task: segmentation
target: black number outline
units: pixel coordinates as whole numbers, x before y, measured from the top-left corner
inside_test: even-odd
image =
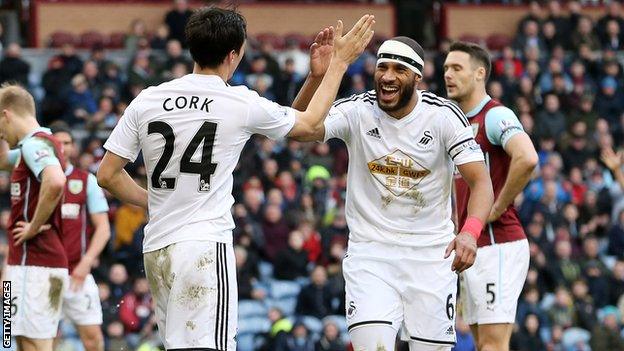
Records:
[[[176,178],[161,178],[162,173],[164,172],[173,154],[175,142],[175,135],[171,126],[165,122],[161,121],[153,121],[148,124],[148,135],[155,134],[161,134],[165,140],[165,144],[163,152],[156,165],[151,176],[151,187],[157,189],[175,190]]]
[[[495,287],[495,283],[487,283],[486,286],[486,295],[490,295],[491,296],[491,300],[486,300],[486,303],[489,305],[493,305],[496,300],[496,295],[494,291],[490,290],[491,287]]]
[[[202,124],[186,147],[180,161],[180,173],[199,174],[199,183],[198,192],[209,192],[212,175],[216,172],[217,163],[212,163],[213,149],[214,143],[216,136],[217,123],[207,121]],[[197,149],[203,141],[201,158],[200,162],[193,162],[191,159]]]
[[[446,301],[446,313],[449,320],[453,320],[453,319],[455,315],[455,310],[453,302],[451,301],[453,297],[453,294],[449,294]]]
[[[213,149],[216,136],[217,123],[205,121],[200,127],[186,147],[180,162],[179,173],[199,174],[199,178],[198,192],[210,192],[211,177],[216,172],[217,163],[212,163]],[[173,155],[175,144],[175,134],[172,127],[168,123],[161,121],[153,121],[148,124],[148,135],[155,134],[161,134],[165,140],[164,150],[157,163],[150,178],[152,188],[168,190],[174,190],[176,185],[176,177],[169,177],[165,178],[161,177],[168,165]],[[202,153],[200,162],[194,162],[190,159],[203,141]]]

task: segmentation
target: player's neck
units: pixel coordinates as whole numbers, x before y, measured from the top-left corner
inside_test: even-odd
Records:
[[[468,113],[478,106],[487,94],[484,87],[481,89],[477,89],[471,94],[466,98],[458,102],[461,109],[464,113]]]
[[[23,140],[26,136],[32,133],[38,128],[40,128],[39,124],[34,117],[30,118],[23,118],[16,127],[17,135],[16,134],[18,141],[19,141]]]
[[[222,65],[215,68],[201,68],[195,63],[194,65],[193,74],[209,75],[213,75],[218,76],[225,82],[227,82],[229,77],[229,72],[230,74],[228,67]]]

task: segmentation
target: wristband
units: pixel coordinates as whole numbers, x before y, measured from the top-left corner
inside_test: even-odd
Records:
[[[479,238],[484,226],[483,222],[478,218],[474,216],[469,216],[466,220],[460,232],[466,232],[473,236],[477,241]]]

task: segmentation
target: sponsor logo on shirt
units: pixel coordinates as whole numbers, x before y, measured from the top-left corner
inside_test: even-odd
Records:
[[[432,172],[421,165],[402,151],[397,150],[392,153],[372,161],[368,162],[368,168],[372,176],[391,192],[393,195],[398,197],[403,195],[419,184],[425,176],[429,175]]]
[[[40,149],[35,152],[35,162],[38,162],[45,158],[49,157],[50,155],[50,154],[49,150],[45,149]]]
[[[81,206],[79,204],[71,203],[66,203],[61,206],[61,214],[63,219],[76,219],[79,217],[80,211]]]
[[[17,197],[21,196],[21,188],[19,183],[11,183],[10,192],[11,196],[13,197]]]

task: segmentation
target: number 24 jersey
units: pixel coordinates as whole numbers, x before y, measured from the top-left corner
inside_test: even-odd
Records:
[[[245,87],[233,87],[226,84],[220,77],[208,75],[190,74],[181,78],[144,90],[131,103],[104,146],[109,151],[131,161],[135,160],[142,149],[148,179],[149,221],[145,229],[144,252],[154,251],[176,242],[191,240],[211,240],[228,243],[232,241],[230,232],[234,227],[231,210],[234,200],[232,196],[233,172],[246,141],[254,134],[262,134],[274,139],[284,137],[294,125],[295,113],[293,109],[281,106],[262,97]]]

